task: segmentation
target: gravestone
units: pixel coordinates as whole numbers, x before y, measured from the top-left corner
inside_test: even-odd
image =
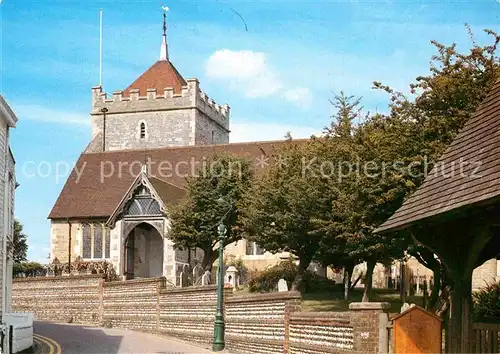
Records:
[[[287,283],[285,279],[281,278],[278,282],[278,292],[284,292],[288,291],[288,287]]]
[[[227,270],[226,271],[226,279],[225,283],[231,284],[230,285],[234,288],[236,288],[238,286],[239,286],[238,272],[237,268],[233,266],[229,266]]]
[[[405,312],[406,311],[413,306],[415,306],[415,304],[410,304],[406,302],[402,305],[400,312],[401,313]]]
[[[202,277],[202,286],[210,285],[211,283],[211,274],[209,270],[206,270]]]
[[[180,275],[180,282],[181,282],[180,286],[182,287],[186,287],[190,285],[189,282],[189,270],[185,271],[182,271]]]
[[[193,285],[200,285],[202,280],[202,277],[204,273],[203,271],[203,267],[199,264],[197,264],[193,269],[192,271],[193,275]]]

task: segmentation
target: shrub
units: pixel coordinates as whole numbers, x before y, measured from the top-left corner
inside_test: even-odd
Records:
[[[248,283],[250,292],[271,292],[277,290],[278,281],[283,278],[287,283],[289,290],[298,272],[298,266],[291,260],[282,262],[263,271],[256,271],[249,274],[249,281]],[[313,272],[308,270],[305,274],[301,284],[300,283],[299,288],[302,293],[313,292],[326,292],[342,290],[343,284],[336,284],[333,280],[327,279]]]
[[[269,292],[277,290],[278,281],[282,278],[288,283],[289,290],[298,270],[298,268],[292,260],[282,262],[263,271],[254,272],[251,276],[248,283],[250,292]]]
[[[473,293],[474,313],[474,320],[482,322],[500,322],[500,283],[488,284],[484,289],[477,292]]]
[[[300,287],[303,292],[308,293],[313,293],[336,292],[342,292],[344,285],[342,284],[336,284],[334,280],[328,279],[317,274],[313,272],[308,271],[306,274]]]
[[[14,263],[13,266],[13,276],[15,277],[24,276],[28,277],[43,276],[46,274],[46,270],[44,266],[43,267],[40,263],[34,262],[24,262],[20,263]]]

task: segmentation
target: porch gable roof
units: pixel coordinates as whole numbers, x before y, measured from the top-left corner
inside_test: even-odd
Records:
[[[166,206],[172,202],[168,202],[172,200],[176,201],[184,195],[185,191],[184,189],[153,177],[148,178],[147,173],[144,169],[137,176],[128,189],[120,201],[107,221],[107,225],[114,225],[117,218],[123,211],[128,201],[132,199],[135,192],[141,185],[145,185],[150,191],[153,198],[160,203],[161,212],[166,212]]]

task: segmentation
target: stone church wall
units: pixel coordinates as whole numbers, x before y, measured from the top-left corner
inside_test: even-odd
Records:
[[[195,129],[196,132],[195,137],[195,145],[218,144],[225,144],[229,143],[229,135],[225,127],[210,119],[202,112],[198,111],[196,112]]]
[[[56,257],[61,262],[68,262],[69,242],[69,224],[65,221],[51,221],[51,253],[50,257],[52,261]],[[71,223],[71,257],[73,261],[80,255],[81,241],[81,224],[77,223]]]
[[[478,290],[484,287],[497,281],[497,265],[498,261],[496,259],[492,259],[487,261],[478,267],[474,269],[472,277],[472,287],[473,291]]]
[[[130,97],[125,97],[121,91],[114,92],[110,99],[99,85],[92,90],[92,138],[98,137],[101,141],[105,129],[105,150],[144,149],[195,145],[229,143],[229,105],[219,106],[200,89],[198,79],[188,79],[180,94],[173,94],[173,88],[166,88],[161,93],[155,89],[149,89],[146,96],[139,96],[138,90],[131,90]],[[145,137],[141,138],[141,123],[145,124]],[[87,152],[98,150],[95,146],[89,146]],[[107,108],[105,127],[104,122],[103,108]]]
[[[195,109],[181,109],[179,110],[172,110],[145,112],[132,112],[111,114],[107,114],[106,121],[106,140],[105,138],[106,151],[130,149],[144,149],[159,148],[171,146],[181,146],[194,145],[194,126],[193,128]],[[102,116],[95,116],[93,124],[102,132]],[[145,139],[140,137],[140,124],[145,123],[146,131]]]

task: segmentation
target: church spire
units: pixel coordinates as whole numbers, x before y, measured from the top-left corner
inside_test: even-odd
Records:
[[[160,53],[160,60],[164,61],[169,60],[168,58],[168,54],[167,35],[166,36],[167,29],[166,18],[166,14],[169,9],[165,6],[162,7],[163,11],[163,35]]]

